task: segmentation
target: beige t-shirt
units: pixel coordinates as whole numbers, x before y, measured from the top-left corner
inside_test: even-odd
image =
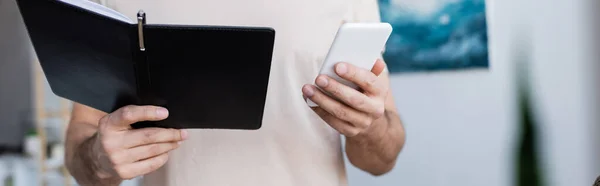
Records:
[[[178,149],[170,153],[170,159],[166,165],[154,173],[144,176],[144,185],[151,186],[307,186],[340,186],[347,185],[340,135],[318,117],[306,104],[302,98],[301,88],[304,84],[313,82],[338,28],[342,22],[367,21],[379,21],[379,13],[376,0],[97,0],[102,3],[134,19],[138,10],[143,9],[148,15],[148,23],[254,26],[267,26],[276,29],[274,53],[264,118],[262,128],[256,131],[190,130],[190,138]]]

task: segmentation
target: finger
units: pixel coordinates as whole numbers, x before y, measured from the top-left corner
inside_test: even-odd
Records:
[[[176,129],[154,128],[144,128],[140,129],[128,131],[124,139],[124,148],[131,148],[150,144],[170,142],[176,142],[185,140],[188,136],[188,132],[185,130]]]
[[[179,142],[171,142],[169,143],[159,143],[141,146],[125,150],[115,154],[112,159],[114,163],[118,165],[123,164],[131,163],[157,156],[166,153],[175,149],[179,147]]]
[[[329,77],[325,75],[322,75],[317,78],[315,83],[323,90],[327,92],[334,97],[343,102],[349,106],[355,109],[369,114],[375,116],[379,116],[384,110],[378,108],[384,108],[376,100],[371,98],[364,94],[352,88],[340,83],[334,79]]]
[[[328,112],[318,107],[316,107],[312,109],[330,126],[341,134],[348,137],[353,137],[359,134],[361,130],[359,128],[355,127],[350,123],[346,121],[344,121],[332,115]]]
[[[117,174],[123,179],[130,179],[150,173],[158,169],[164,165],[167,162],[168,158],[168,153],[163,153],[163,154],[144,160],[132,163],[119,166],[116,169]]]
[[[384,70],[386,66],[384,62],[382,61],[384,60],[378,59],[377,60],[375,64],[371,70],[371,72],[377,76],[379,76]]]
[[[384,84],[379,80],[378,76],[367,70],[359,68],[350,64],[346,63],[338,63],[335,67],[336,73],[342,78],[354,83],[367,93],[377,96],[381,96],[385,92],[384,88],[385,88]]]
[[[131,128],[130,125],[138,122],[145,121],[157,121],[165,119],[168,117],[168,110],[164,108],[160,107],[152,106],[139,106],[130,105],[121,108],[105,117],[106,119],[100,121],[109,128],[115,130],[127,130]]]
[[[326,95],[315,87],[311,85],[306,85],[303,89],[307,97],[317,104],[321,108],[329,113],[335,117],[348,122],[352,124],[353,126],[361,128],[365,128],[369,126],[371,122],[371,118],[365,113],[356,110],[351,108],[332,98]]]

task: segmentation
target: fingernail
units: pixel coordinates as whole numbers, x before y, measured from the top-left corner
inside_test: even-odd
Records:
[[[326,87],[328,84],[328,80],[324,77],[320,77],[316,80],[318,81],[316,82],[318,86],[322,87]]]
[[[158,108],[156,111],[157,116],[163,118],[163,117],[167,117],[168,115],[168,110],[164,108]]]
[[[312,87],[308,85],[305,85],[303,89],[303,91],[304,95],[308,97],[312,97],[314,95],[314,91]]]
[[[340,75],[342,75],[346,73],[347,72],[347,68],[345,64],[341,63],[343,64],[338,64],[336,68],[337,73]]]
[[[181,130],[181,136],[182,140],[186,140],[188,137],[188,131],[186,130]]]

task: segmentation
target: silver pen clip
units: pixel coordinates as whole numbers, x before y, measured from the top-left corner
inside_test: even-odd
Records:
[[[140,10],[137,15],[138,25],[138,31],[139,43],[140,51],[145,51],[144,39],[143,28],[144,25],[146,21],[146,16],[144,11],[142,10]]]

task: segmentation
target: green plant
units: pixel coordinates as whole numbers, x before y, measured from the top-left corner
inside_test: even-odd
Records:
[[[516,65],[517,69],[517,100],[519,112],[518,113],[518,121],[520,132],[517,151],[516,174],[516,186],[543,186],[543,179],[538,152],[538,132],[537,128],[540,124],[536,122],[535,115],[532,105],[532,93],[529,81],[529,69],[526,61],[522,61]]]

